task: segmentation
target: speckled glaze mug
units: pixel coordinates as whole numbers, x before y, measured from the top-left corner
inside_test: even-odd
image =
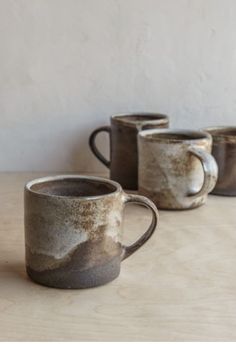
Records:
[[[214,127],[203,129],[212,135],[213,141],[213,145],[212,154],[216,160],[219,170],[219,174],[217,182],[215,187],[212,192],[212,194],[222,195],[229,196],[236,196],[236,127],[234,126],[226,127],[228,126],[223,126],[219,127]]]
[[[205,203],[208,193],[214,188],[217,178],[217,165],[212,155],[210,154],[212,146],[212,139],[210,135],[201,131],[179,130],[152,130],[140,131],[139,136],[139,193],[150,197],[159,208],[166,209],[188,209],[197,207]]]
[[[167,115],[155,113],[128,113],[130,114],[115,115],[111,117],[111,125],[101,127],[92,132],[89,141],[90,147],[95,156],[106,166],[110,169],[110,178],[120,183],[124,189],[133,190],[137,190],[138,186],[138,160],[137,137],[138,132],[141,130],[159,128],[168,128],[169,124],[169,120]],[[109,161],[101,154],[96,146],[95,141],[97,134],[104,131],[109,133],[110,137],[110,159]]]
[[[126,194],[118,183],[101,178],[74,175],[46,177],[34,180],[25,185],[25,231],[26,267],[29,277],[36,282],[50,287],[63,288],[85,288],[98,286],[106,283],[116,278],[120,271],[120,263],[143,245],[152,236],[158,221],[158,213],[154,204],[145,197]],[[133,244],[127,247],[122,244],[122,222],[124,205],[130,202],[138,203],[145,206],[152,211],[152,222],[147,231]]]

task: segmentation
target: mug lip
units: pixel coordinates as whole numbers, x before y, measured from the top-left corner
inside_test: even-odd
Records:
[[[111,116],[111,121],[116,123],[121,124],[132,127],[137,127],[142,126],[146,124],[153,125],[157,124],[161,125],[162,124],[168,124],[169,122],[169,117],[168,115],[156,112],[149,112],[142,111],[140,112],[129,112],[125,113],[115,114]],[[136,117],[147,117],[147,119],[136,121],[129,120],[129,118]]]
[[[122,188],[120,184],[114,181],[101,177],[85,175],[71,174],[64,174],[60,175],[48,176],[37,178],[27,182],[25,185],[25,190],[40,197],[51,198],[55,199],[82,200],[96,200],[101,199],[105,197],[110,197],[121,192],[122,192]],[[32,190],[32,186],[42,183],[53,181],[62,181],[67,179],[72,179],[85,180],[89,180],[96,181],[111,185],[117,188],[113,191],[106,194],[104,194],[93,196],[68,196],[60,195],[48,194],[38,191]]]
[[[202,130],[182,129],[175,129],[169,128],[171,129],[151,129],[143,130],[138,133],[139,138],[141,138],[147,141],[157,142],[166,143],[164,144],[174,143],[178,143],[180,144],[185,143],[189,143],[191,144],[201,142],[205,140],[210,141],[212,141],[212,138],[210,134]],[[193,136],[192,138],[182,139],[184,138],[168,138],[158,137],[158,134],[164,134],[162,133],[177,135],[186,135]],[[153,134],[157,134],[156,137],[148,137],[148,135],[152,135]],[[195,138],[194,136],[195,134],[196,136]]]
[[[213,126],[209,127],[206,127],[201,130],[208,132],[211,136],[212,136],[214,140],[220,141],[224,141],[235,142],[236,144],[236,126]],[[228,131],[232,131],[233,130],[235,131],[235,135],[229,134],[228,135]]]

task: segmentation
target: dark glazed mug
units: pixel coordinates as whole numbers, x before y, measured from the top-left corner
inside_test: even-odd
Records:
[[[91,134],[89,141],[90,147],[95,156],[106,166],[110,169],[110,178],[120,183],[124,189],[137,190],[138,186],[138,158],[137,139],[137,135],[140,130],[159,128],[168,128],[169,124],[169,120],[167,115],[151,113],[133,113],[131,114],[115,115],[111,117],[111,126],[104,126],[97,129]],[[103,131],[108,132],[110,136],[110,160],[108,161],[99,151],[96,146],[95,141],[96,135]]]
[[[236,196],[236,127],[229,127],[223,126],[221,127],[217,127],[205,128],[204,130],[211,134],[213,139],[213,146],[212,153],[215,158],[218,165],[219,170],[219,174],[217,182],[215,187],[212,192],[212,194],[222,195],[229,196]]]
[[[152,236],[158,221],[158,213],[154,204],[145,197],[126,194],[118,183],[101,178],[75,175],[66,175],[41,178],[27,183],[25,187],[25,231],[26,267],[29,277],[36,282],[50,287],[63,288],[85,288],[98,286],[106,283],[116,278],[119,274],[121,261],[127,258],[143,245]],[[123,246],[122,241],[122,225],[124,205],[131,202],[138,203],[150,209],[152,213],[152,222],[146,232],[131,246]]]
[[[217,178],[217,165],[211,153],[212,143],[212,138],[208,133],[199,131],[185,130],[173,130],[169,129],[159,130],[146,130],[139,133],[139,193],[144,195],[150,197],[159,208],[166,209],[188,209],[197,207],[205,203],[208,193],[214,188]]]

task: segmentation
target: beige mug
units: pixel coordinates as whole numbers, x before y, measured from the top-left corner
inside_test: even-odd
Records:
[[[199,131],[164,129],[161,130],[156,129],[141,131],[138,136],[139,158],[139,192],[153,200],[158,207],[164,209],[187,209],[197,207],[205,203],[208,194],[214,187],[216,183],[218,171],[217,165],[211,153],[212,145],[212,139],[209,134]]]

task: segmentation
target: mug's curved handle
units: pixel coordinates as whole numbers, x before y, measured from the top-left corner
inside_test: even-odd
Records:
[[[159,219],[159,216],[158,211],[154,203],[147,198],[143,196],[127,194],[125,194],[125,203],[134,203],[144,205],[145,207],[150,209],[152,213],[152,221],[148,229],[147,230],[136,242],[129,246],[123,246],[123,253],[122,260],[126,259],[128,257],[134,253],[137,250],[151,237],[155,230]]]
[[[216,162],[214,158],[211,154],[204,150],[200,148],[196,147],[190,147],[188,151],[192,154],[199,159],[202,165],[204,173],[204,179],[203,184],[200,190],[196,193],[189,194],[188,197],[194,197],[194,198],[206,195],[212,191],[217,181],[218,173],[218,167]]]
[[[105,166],[109,168],[110,166],[110,161],[107,160],[100,152],[97,147],[95,143],[95,141],[97,134],[103,131],[109,133],[109,137],[110,136],[111,130],[109,126],[103,126],[98,128],[92,132],[89,138],[89,145],[91,149],[94,154]]]

